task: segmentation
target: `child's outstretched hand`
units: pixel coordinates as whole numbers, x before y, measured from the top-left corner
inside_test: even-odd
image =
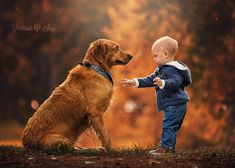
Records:
[[[122,79],[121,82],[122,86],[125,87],[132,87],[136,85],[136,84],[135,80],[131,79]]]

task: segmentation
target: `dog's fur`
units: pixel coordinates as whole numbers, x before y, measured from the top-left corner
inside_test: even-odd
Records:
[[[24,130],[22,137],[22,142],[25,148],[42,148],[40,149],[56,148],[61,145],[73,147],[76,140],[87,128],[92,127],[95,131],[101,141],[103,147],[108,150],[112,148],[111,142],[104,126],[103,114],[109,106],[113,90],[113,87],[110,81],[93,70],[81,65],[78,65],[72,69],[64,82],[54,90],[51,96],[43,103],[29,120]],[[93,42],[88,49],[83,62],[92,64],[100,67],[108,72],[109,72],[113,65],[127,64],[131,60],[132,56],[120,50],[118,44],[110,40],[100,39]]]

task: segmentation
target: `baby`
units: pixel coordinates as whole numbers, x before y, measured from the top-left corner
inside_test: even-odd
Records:
[[[178,51],[178,43],[175,39],[165,36],[155,42],[152,47],[152,54],[154,58],[154,61],[158,66],[153,73],[146,77],[142,78],[126,79],[122,79],[121,82],[124,87],[137,87],[141,88],[146,87],[155,87],[157,96],[157,103],[158,111],[164,111],[164,118],[162,124],[162,132],[160,144],[160,147],[153,150],[149,151],[150,154],[155,155],[159,155],[163,153],[170,152],[175,153],[176,137],[176,133],[180,128],[183,122],[186,113],[187,107],[187,103],[189,100],[189,96],[185,89],[185,87],[192,83],[191,77],[191,73],[188,67],[184,64],[178,61],[175,61],[174,59]]]

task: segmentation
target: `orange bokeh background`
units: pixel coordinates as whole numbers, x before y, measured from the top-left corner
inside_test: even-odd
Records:
[[[1,101],[2,108],[1,113],[0,144],[21,146],[20,136],[27,120],[50,94],[53,89],[64,80],[69,70],[82,60],[90,42],[99,38],[107,38],[119,43],[121,48],[132,54],[135,58],[126,66],[119,66],[112,69],[115,85],[112,103],[105,115],[105,122],[114,147],[130,147],[136,145],[145,147],[159,143],[161,132],[161,126],[163,114],[156,111],[155,89],[151,88],[122,88],[119,81],[123,78],[143,77],[153,72],[156,67],[151,54],[151,48],[154,41],[158,38],[167,35],[176,39],[179,44],[179,50],[176,59],[186,63],[191,69],[194,83],[186,89],[191,97],[188,107],[187,114],[182,127],[177,136],[177,147],[184,148],[193,148],[204,145],[213,146],[233,146],[235,142],[234,112],[235,108],[233,104],[235,90],[233,84],[234,78],[234,61],[235,40],[231,36],[235,33],[231,29],[223,30],[223,22],[230,23],[235,17],[235,11],[229,8],[229,2],[224,2],[224,7],[219,7],[221,2],[209,2],[200,7],[204,1],[181,1],[123,0],[110,2],[105,0],[95,1],[76,0],[55,2],[48,0],[44,0],[40,2],[28,2],[32,10],[27,14],[28,5],[16,3],[6,3],[2,11],[2,19],[10,25],[14,24],[25,25],[31,25],[37,23],[41,25],[55,24],[54,29],[42,29],[26,31],[22,27],[18,30],[9,30],[9,26],[1,26],[0,33],[4,40],[0,44],[2,51],[0,58],[3,64],[1,71],[6,82],[2,82],[2,88],[9,88],[14,91],[2,94]],[[100,145],[99,141],[90,129],[77,141],[77,146],[95,147]],[[224,9],[231,12],[227,14],[223,14]],[[19,15],[27,17],[27,19],[19,17]],[[38,21],[34,21],[33,17],[37,17]],[[10,65],[13,70],[8,70]],[[19,123],[19,117],[23,119]],[[209,16],[207,10],[211,12]],[[13,64],[14,60],[18,60]]]

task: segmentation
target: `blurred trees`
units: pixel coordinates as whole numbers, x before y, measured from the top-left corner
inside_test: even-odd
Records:
[[[0,69],[1,74],[0,85],[1,98],[0,103],[1,110],[0,119],[9,119],[17,116],[18,119],[23,120],[29,118],[32,114],[33,110],[30,106],[31,100],[36,99],[41,104],[48,96],[55,86],[62,82],[65,78],[69,69],[74,66],[80,61],[81,62],[90,42],[103,36],[100,30],[103,26],[108,26],[109,22],[103,4],[110,5],[104,0],[98,1],[94,1],[92,6],[84,0],[77,1],[75,0],[69,2],[63,1],[49,1],[51,0],[35,1],[24,0],[22,1],[2,1],[0,8],[0,18],[1,22],[0,33],[0,45],[1,55],[0,60],[1,64]],[[23,30],[23,26],[33,28],[28,31]]]
[[[194,82],[192,86],[194,98],[193,100],[196,106],[195,111],[200,111],[200,107],[207,105],[207,110],[203,111],[203,113],[209,113],[210,117],[205,117],[214,120],[214,126],[208,125],[204,125],[204,128],[200,131],[207,131],[210,138],[207,139],[214,139],[214,143],[218,142],[221,144],[232,145],[235,141],[235,136],[232,136],[235,132],[234,122],[235,124],[235,86],[232,84],[235,80],[235,68],[235,28],[235,2],[227,0],[223,1],[207,1],[185,0],[180,3],[180,7],[183,12],[181,14],[182,18],[186,20],[188,24],[188,32],[193,36],[191,45],[188,53],[190,57],[188,60],[193,70],[193,76]],[[208,114],[204,115],[208,116]]]

